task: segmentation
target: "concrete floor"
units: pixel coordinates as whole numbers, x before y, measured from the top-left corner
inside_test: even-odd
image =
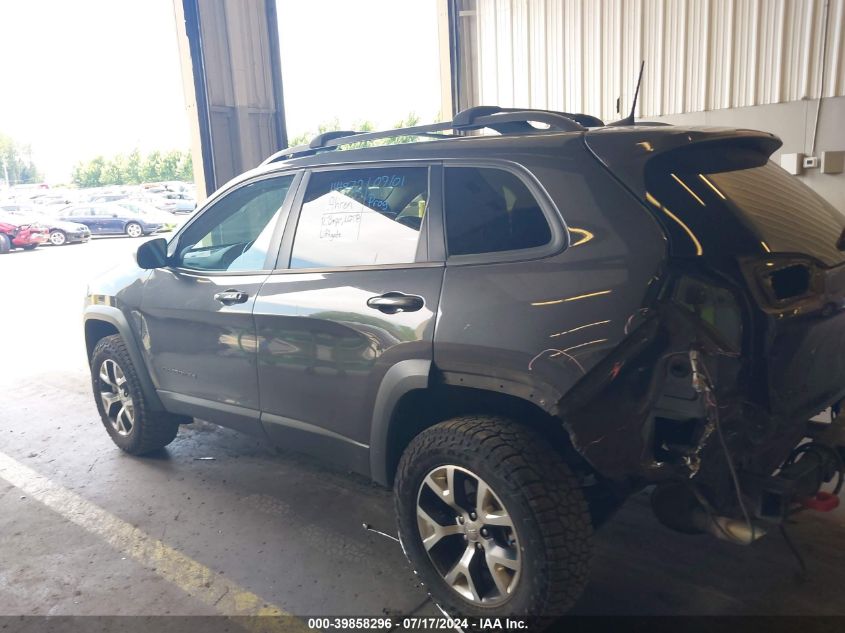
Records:
[[[233,586],[295,615],[434,614],[395,542],[362,529],[362,522],[393,533],[390,492],[297,455],[282,454],[234,432],[199,422],[183,428],[174,443],[153,458],[131,458],[115,448],[102,427],[93,404],[85,359],[80,315],[86,280],[130,256],[140,241],[108,237],[85,245],[42,248],[0,256],[0,341],[0,452],[39,478],[29,491],[0,479],[0,615],[210,615],[229,611],[223,594],[215,602],[202,592]],[[744,548],[703,537],[685,537],[663,528],[651,518],[646,496],[637,496],[599,533],[592,583],[575,611],[580,614],[845,614],[840,588],[845,580],[845,512],[804,516],[791,532],[807,559],[809,574],[803,583],[796,582],[794,560],[777,534]],[[151,563],[109,533],[110,525],[89,524],[40,500],[50,486],[59,487],[112,515],[127,530],[137,529],[168,547],[170,561],[188,557],[215,575],[204,583]]]

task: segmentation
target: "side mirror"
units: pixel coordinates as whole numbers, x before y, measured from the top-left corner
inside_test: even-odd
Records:
[[[165,267],[167,264],[167,241],[163,238],[157,238],[146,242],[141,245],[136,252],[136,261],[139,267],[143,269],[153,269]]]

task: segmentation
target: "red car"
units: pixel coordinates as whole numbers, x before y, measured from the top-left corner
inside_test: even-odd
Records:
[[[48,239],[48,228],[36,223],[3,214],[0,218],[0,253],[4,253],[13,248],[33,249]]]

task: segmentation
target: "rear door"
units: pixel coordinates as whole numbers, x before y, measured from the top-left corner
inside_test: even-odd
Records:
[[[295,184],[297,176],[291,174],[266,177],[243,184],[224,194],[191,221],[171,242],[168,248],[170,266],[152,271],[146,282],[138,321],[145,353],[162,399],[170,411],[191,415],[260,435],[255,333],[252,311],[258,291],[275,262],[287,207],[287,194]]]
[[[102,233],[111,234],[122,234],[125,228],[127,212],[117,205],[101,204],[94,208],[97,225]]]
[[[259,340],[259,379],[264,430],[279,444],[322,453],[334,451],[336,457],[358,471],[365,471],[374,401],[384,375],[399,362],[415,359],[430,360],[443,271],[443,246],[429,238],[429,230],[439,216],[439,166],[415,164],[314,170],[303,185],[286,231],[278,265],[261,289],[254,310]]]

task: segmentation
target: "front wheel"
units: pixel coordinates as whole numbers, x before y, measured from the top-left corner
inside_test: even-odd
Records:
[[[137,374],[123,340],[119,335],[106,336],[98,342],[93,352],[90,369],[95,400],[102,422],[115,444],[125,452],[135,455],[145,454],[162,448],[171,442],[177,434],[180,418],[171,414],[151,410]]]
[[[67,237],[64,231],[59,230],[55,230],[50,232],[49,236],[49,240],[53,245],[58,246],[64,245],[67,241]]]
[[[125,233],[130,237],[136,238],[143,236],[143,230],[140,224],[135,222],[131,222],[126,225],[125,229]]]
[[[488,617],[560,615],[572,607],[586,586],[591,555],[592,527],[588,507],[576,476],[543,439],[529,429],[504,418],[482,416],[456,418],[425,430],[411,442],[400,461],[394,488],[399,534],[405,553],[435,601],[450,615]]]

